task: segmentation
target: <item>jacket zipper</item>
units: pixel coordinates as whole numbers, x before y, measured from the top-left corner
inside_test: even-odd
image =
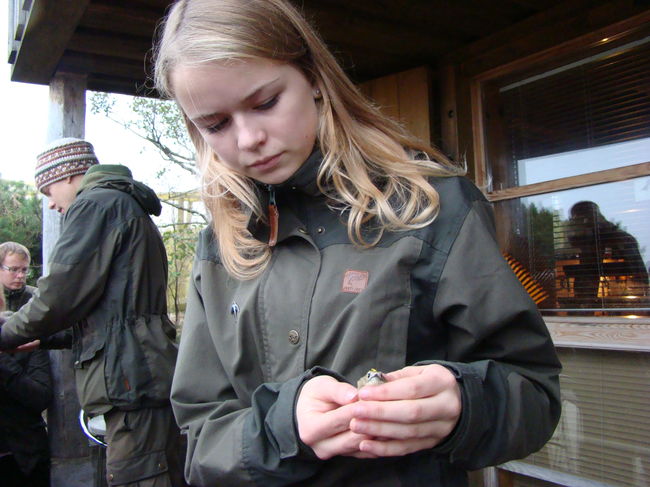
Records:
[[[279,212],[277,207],[276,200],[275,190],[272,185],[268,185],[269,194],[268,215],[269,225],[270,229],[269,234],[269,241],[268,243],[269,247],[274,247],[277,242],[278,232],[279,216]]]

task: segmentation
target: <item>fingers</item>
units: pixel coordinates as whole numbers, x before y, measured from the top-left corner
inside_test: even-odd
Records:
[[[359,392],[359,402],[353,405],[354,417],[350,424],[350,430],[358,434],[365,434],[370,438],[361,442],[359,447],[362,452],[380,456],[402,455],[437,445],[452,432],[458,421],[461,411],[461,399],[460,388],[453,374],[444,367],[436,365],[416,367],[408,367],[387,375],[388,383],[378,386],[362,388]]]
[[[315,443],[311,447],[315,454],[321,459],[325,460],[338,455],[352,456],[361,455],[356,458],[371,458],[373,454],[367,453],[362,453],[359,446],[361,442],[372,439],[365,435],[361,435],[348,430],[333,436],[325,438]]]
[[[32,351],[38,349],[40,346],[40,340],[36,340],[32,341],[19,346],[14,350],[18,351]]]
[[[364,434],[371,437],[388,441],[393,440],[432,439],[437,443],[448,436],[454,428],[457,422],[456,418],[440,419],[415,423],[403,423],[380,421],[365,420],[354,418],[350,424],[350,430],[358,434]]]
[[[318,403],[322,404],[324,408],[328,408],[328,406],[349,404],[357,400],[357,389],[351,385],[343,382],[338,381],[332,377],[323,375],[315,377],[307,381],[302,387],[300,394],[299,401],[305,399],[312,403]]]
[[[313,410],[304,412],[297,410],[298,431],[302,441],[306,444],[313,447],[317,443],[345,432],[349,430],[349,426],[353,416],[349,405],[336,408],[326,412]]]
[[[432,448],[439,442],[431,439],[417,439],[405,441],[381,441],[369,439],[361,442],[359,446],[361,453],[370,456],[367,458],[387,457],[402,456],[422,450]]]
[[[453,390],[446,390],[433,396],[423,398],[388,401],[360,401],[353,406],[353,414],[355,419],[392,422],[404,424],[417,424],[429,421],[444,420],[456,418],[460,413],[461,406],[460,395]]]
[[[403,399],[415,399],[429,397],[448,389],[457,387],[457,381],[451,372],[445,367],[437,365],[407,367],[385,375],[388,381],[386,384],[370,387],[365,387],[360,390],[358,395],[360,400],[389,401]]]
[[[409,367],[387,374],[388,383],[382,385],[365,387],[358,391],[351,384],[342,383],[329,376],[320,376],[309,380],[303,385],[296,406],[296,419],[301,440],[313,449],[319,458],[327,459],[337,455],[365,458],[403,455],[435,446],[452,432],[460,416],[461,408],[460,388],[454,376],[447,368],[437,365]]]
[[[353,415],[352,407],[357,399],[357,390],[349,384],[339,382],[328,376],[320,376],[309,380],[302,387],[296,406],[296,419],[300,438],[306,445],[310,446],[319,458],[326,459],[336,455],[347,454],[358,450],[359,443],[368,437],[349,431],[349,425]]]

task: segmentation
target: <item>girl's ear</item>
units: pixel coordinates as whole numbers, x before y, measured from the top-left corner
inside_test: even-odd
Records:
[[[313,96],[315,100],[318,100],[322,98],[322,94],[320,88],[319,89],[316,85],[313,89]]]

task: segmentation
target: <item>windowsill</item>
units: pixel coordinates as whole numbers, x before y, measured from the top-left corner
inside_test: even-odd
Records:
[[[643,352],[650,352],[650,318],[642,317],[632,319],[621,317],[565,317],[545,316],[544,319],[556,346],[562,348],[579,348]]]
[[[529,464],[524,460],[521,461],[512,461],[498,466],[498,468],[522,475],[539,479],[556,484],[556,485],[566,487],[614,487],[612,484],[599,482],[592,479],[588,479],[571,474],[565,473],[534,465]]]

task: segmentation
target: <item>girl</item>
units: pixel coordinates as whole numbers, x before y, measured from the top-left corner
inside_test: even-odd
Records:
[[[179,0],[170,11],[156,49],[155,80],[159,91],[178,101],[196,150],[212,225],[201,234],[189,292],[184,329],[171,395],[177,421],[188,433],[187,479],[194,486],[297,485],[466,486],[466,471],[522,457],[540,448],[551,434],[560,415],[557,356],[541,317],[498,251],[490,209],[480,192],[437,150],[420,143],[382,115],[360,95],[307,22],[284,0]],[[385,384],[355,388],[356,380],[373,367],[385,372]]]

